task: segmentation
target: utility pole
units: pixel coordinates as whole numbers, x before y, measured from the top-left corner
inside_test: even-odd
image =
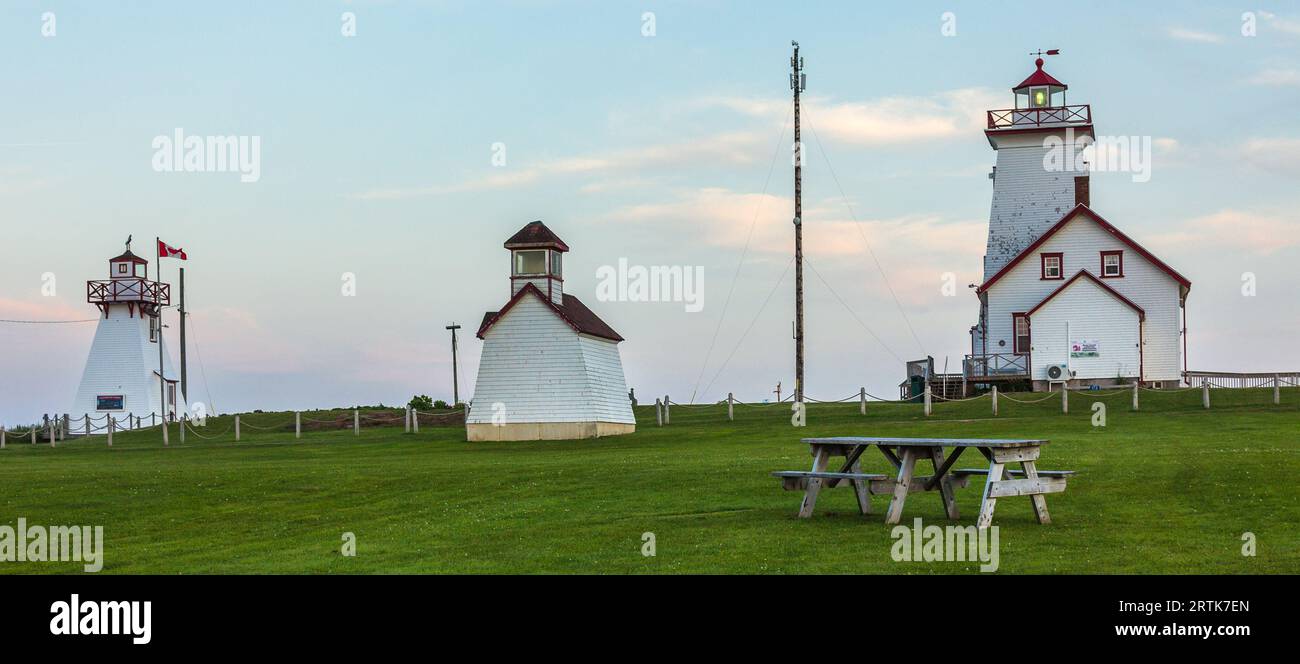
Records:
[[[795,368],[796,374],[794,402],[802,402],[804,398],[804,328],[801,199],[802,153],[800,118],[800,95],[806,86],[806,76],[803,72],[803,61],[799,54],[799,43],[792,40],[793,54],[791,62],[790,86],[793,91],[794,142],[793,150],[794,160],[794,217],[793,221],[795,233],[795,287],[796,291],[795,310]]]
[[[457,335],[456,331],[462,327],[454,323],[445,327],[451,331],[453,368],[453,402],[452,407],[454,408],[459,404],[458,389],[457,351]]]
[[[186,320],[185,297],[185,271],[183,267],[179,269],[179,313],[180,373],[180,388],[183,400],[188,406],[186,348]]]

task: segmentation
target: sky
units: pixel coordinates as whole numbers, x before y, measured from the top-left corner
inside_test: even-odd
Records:
[[[1033,50],[1060,49],[1045,68],[1069,86],[1069,104],[1090,104],[1099,136],[1150,137],[1151,178],[1139,183],[1128,173],[1097,173],[1092,180],[1092,208],[1189,278],[1189,365],[1192,370],[1298,371],[1300,199],[1300,4],[1096,2],[1089,10],[1037,2],[603,2],[4,2],[0,12],[0,236],[0,320],[93,322],[0,324],[0,423],[11,425],[70,408],[94,332],[96,309],[85,302],[85,280],[100,279],[130,233],[143,256],[155,236],[188,252],[188,261],[164,260],[164,281],[185,266],[190,317],[190,398],[220,412],[403,403],[416,393],[451,400],[450,322],[463,324],[458,369],[462,398],[472,393],[482,343],[473,336],[484,312],[497,310],[509,297],[507,236],[539,218],[569,244],[564,284],[627,339],[620,346],[627,381],[643,400],[669,393],[674,401],[761,400],[793,384],[793,177],[788,76],[791,39],[800,41],[808,79],[803,116],[807,395],[824,401],[866,390],[885,399],[896,395],[906,361],[930,355],[956,372],[979,308],[967,284],[980,280],[995,155],[982,133],[986,110],[1012,107],[1011,87],[1033,71]],[[620,262],[703,268],[702,305],[597,299],[597,270]],[[160,167],[157,141],[179,130],[186,136],[237,136],[258,141],[256,177],[225,171],[184,172]],[[175,346],[176,313],[167,312],[168,335]]]

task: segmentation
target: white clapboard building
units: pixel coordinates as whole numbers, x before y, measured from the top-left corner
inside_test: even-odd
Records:
[[[500,310],[486,313],[476,335],[484,342],[474,395],[466,422],[468,440],[507,440],[572,439],[627,434],[636,429],[617,344],[624,339],[574,296],[563,292],[563,255],[570,248],[539,220],[525,226],[503,244],[510,254],[512,296]]]
[[[1035,389],[1050,389],[1059,382],[1070,387],[1124,385],[1137,381],[1158,386],[1177,386],[1185,369],[1186,301],[1191,282],[1091,208],[1088,169],[1077,169],[1073,157],[1094,140],[1091,106],[1065,104],[1066,85],[1045,72],[1040,56],[1036,71],[1014,88],[1015,108],[988,111],[986,135],[997,155],[982,284],[976,290],[980,305],[978,323],[971,328],[971,352],[963,366],[968,381],[988,384],[1031,381]]]
[[[107,423],[106,415],[112,415],[119,428],[131,427],[138,416],[141,426],[147,426],[165,413],[169,421],[186,411],[186,404],[178,391],[176,377],[160,326],[160,310],[170,304],[170,285],[148,279],[148,262],[132,253],[128,247],[124,253],[109,260],[109,279],[87,281],[87,301],[96,306],[101,315],[70,414],[71,432],[103,433]],[[159,344],[163,347],[163,377],[159,376]],[[93,418],[90,432],[84,432],[86,414]],[[166,407],[160,405],[165,393]]]

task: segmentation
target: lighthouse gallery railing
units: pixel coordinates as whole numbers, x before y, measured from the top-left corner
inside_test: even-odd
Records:
[[[170,284],[136,279],[87,281],[87,302],[94,304],[120,302],[146,302],[166,306],[170,304]]]
[[[1091,123],[1090,105],[1075,105],[1071,106],[988,110],[987,115],[988,129],[1035,127],[1046,125],[1073,124],[1084,124]]]

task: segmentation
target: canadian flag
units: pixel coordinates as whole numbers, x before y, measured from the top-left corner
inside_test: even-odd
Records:
[[[158,243],[158,253],[159,257],[167,257],[178,258],[182,260],[187,260],[187,256],[184,250],[179,248],[174,248],[159,240]]]

